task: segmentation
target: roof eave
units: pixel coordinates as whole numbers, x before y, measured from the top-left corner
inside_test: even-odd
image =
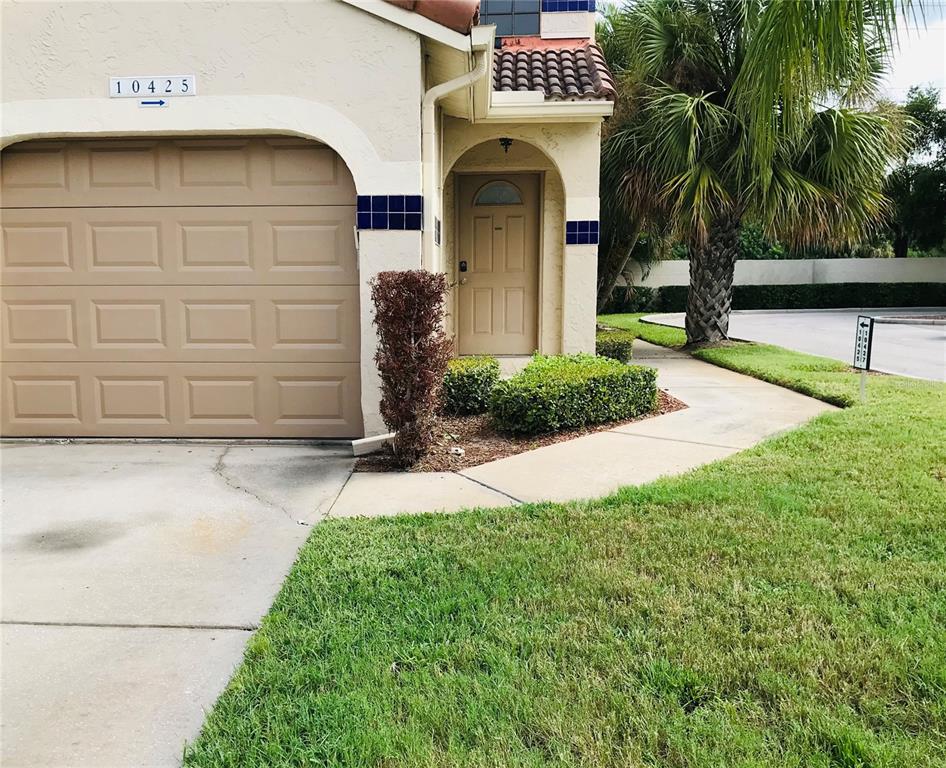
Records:
[[[501,104],[491,103],[485,116],[480,118],[480,122],[594,122],[610,116],[615,108],[613,102],[605,99],[595,99],[593,100],[558,101],[545,101],[538,103],[505,103]]]
[[[363,11],[402,27],[455,50],[467,52],[471,52],[471,36],[460,33],[418,14],[380,0],[340,0]]]

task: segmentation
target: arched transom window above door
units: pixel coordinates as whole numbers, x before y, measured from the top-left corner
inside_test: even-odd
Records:
[[[475,206],[517,205],[522,205],[522,196],[520,190],[513,184],[508,181],[492,181],[486,184],[477,192],[474,203]]]

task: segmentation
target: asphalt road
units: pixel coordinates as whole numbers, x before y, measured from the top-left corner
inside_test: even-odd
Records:
[[[848,363],[852,363],[857,315],[861,314],[877,317],[935,315],[946,316],[946,308],[887,308],[859,310],[855,309],[833,310],[733,311],[730,321],[730,334],[732,338],[772,344],[799,351],[837,359]],[[876,370],[913,377],[942,381],[946,381],[946,325],[905,325],[876,323],[874,331],[871,368]],[[652,315],[648,320],[683,328],[684,314]]]

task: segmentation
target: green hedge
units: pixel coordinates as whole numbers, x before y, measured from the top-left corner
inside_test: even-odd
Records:
[[[651,368],[628,365],[611,359],[582,354],[567,356],[536,356],[523,371],[510,379],[498,383],[493,390],[489,410],[498,428],[511,433],[536,434],[586,426],[631,418],[654,410],[657,404],[656,371]]]
[[[444,412],[454,415],[466,415],[483,413],[487,410],[491,393],[500,376],[500,367],[496,358],[487,356],[472,356],[452,359],[448,362],[447,371],[444,377],[443,396]]]
[[[596,335],[596,354],[623,362],[627,362],[631,359],[633,343],[635,336],[633,332],[622,330],[609,330],[607,331],[598,331]]]
[[[946,282],[940,283],[848,283],[793,285],[735,285],[733,292],[733,310],[763,309],[811,309],[836,308],[946,306]],[[637,288],[627,295],[618,289],[615,297],[602,314],[629,312],[677,312],[685,310],[687,286],[667,286],[660,288]]]

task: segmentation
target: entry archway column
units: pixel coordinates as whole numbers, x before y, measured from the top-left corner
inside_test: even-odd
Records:
[[[581,352],[594,353],[595,345],[597,259],[600,224],[598,219],[599,201],[596,197],[566,198],[566,213],[565,238],[563,265],[562,350],[564,354],[572,354]]]

